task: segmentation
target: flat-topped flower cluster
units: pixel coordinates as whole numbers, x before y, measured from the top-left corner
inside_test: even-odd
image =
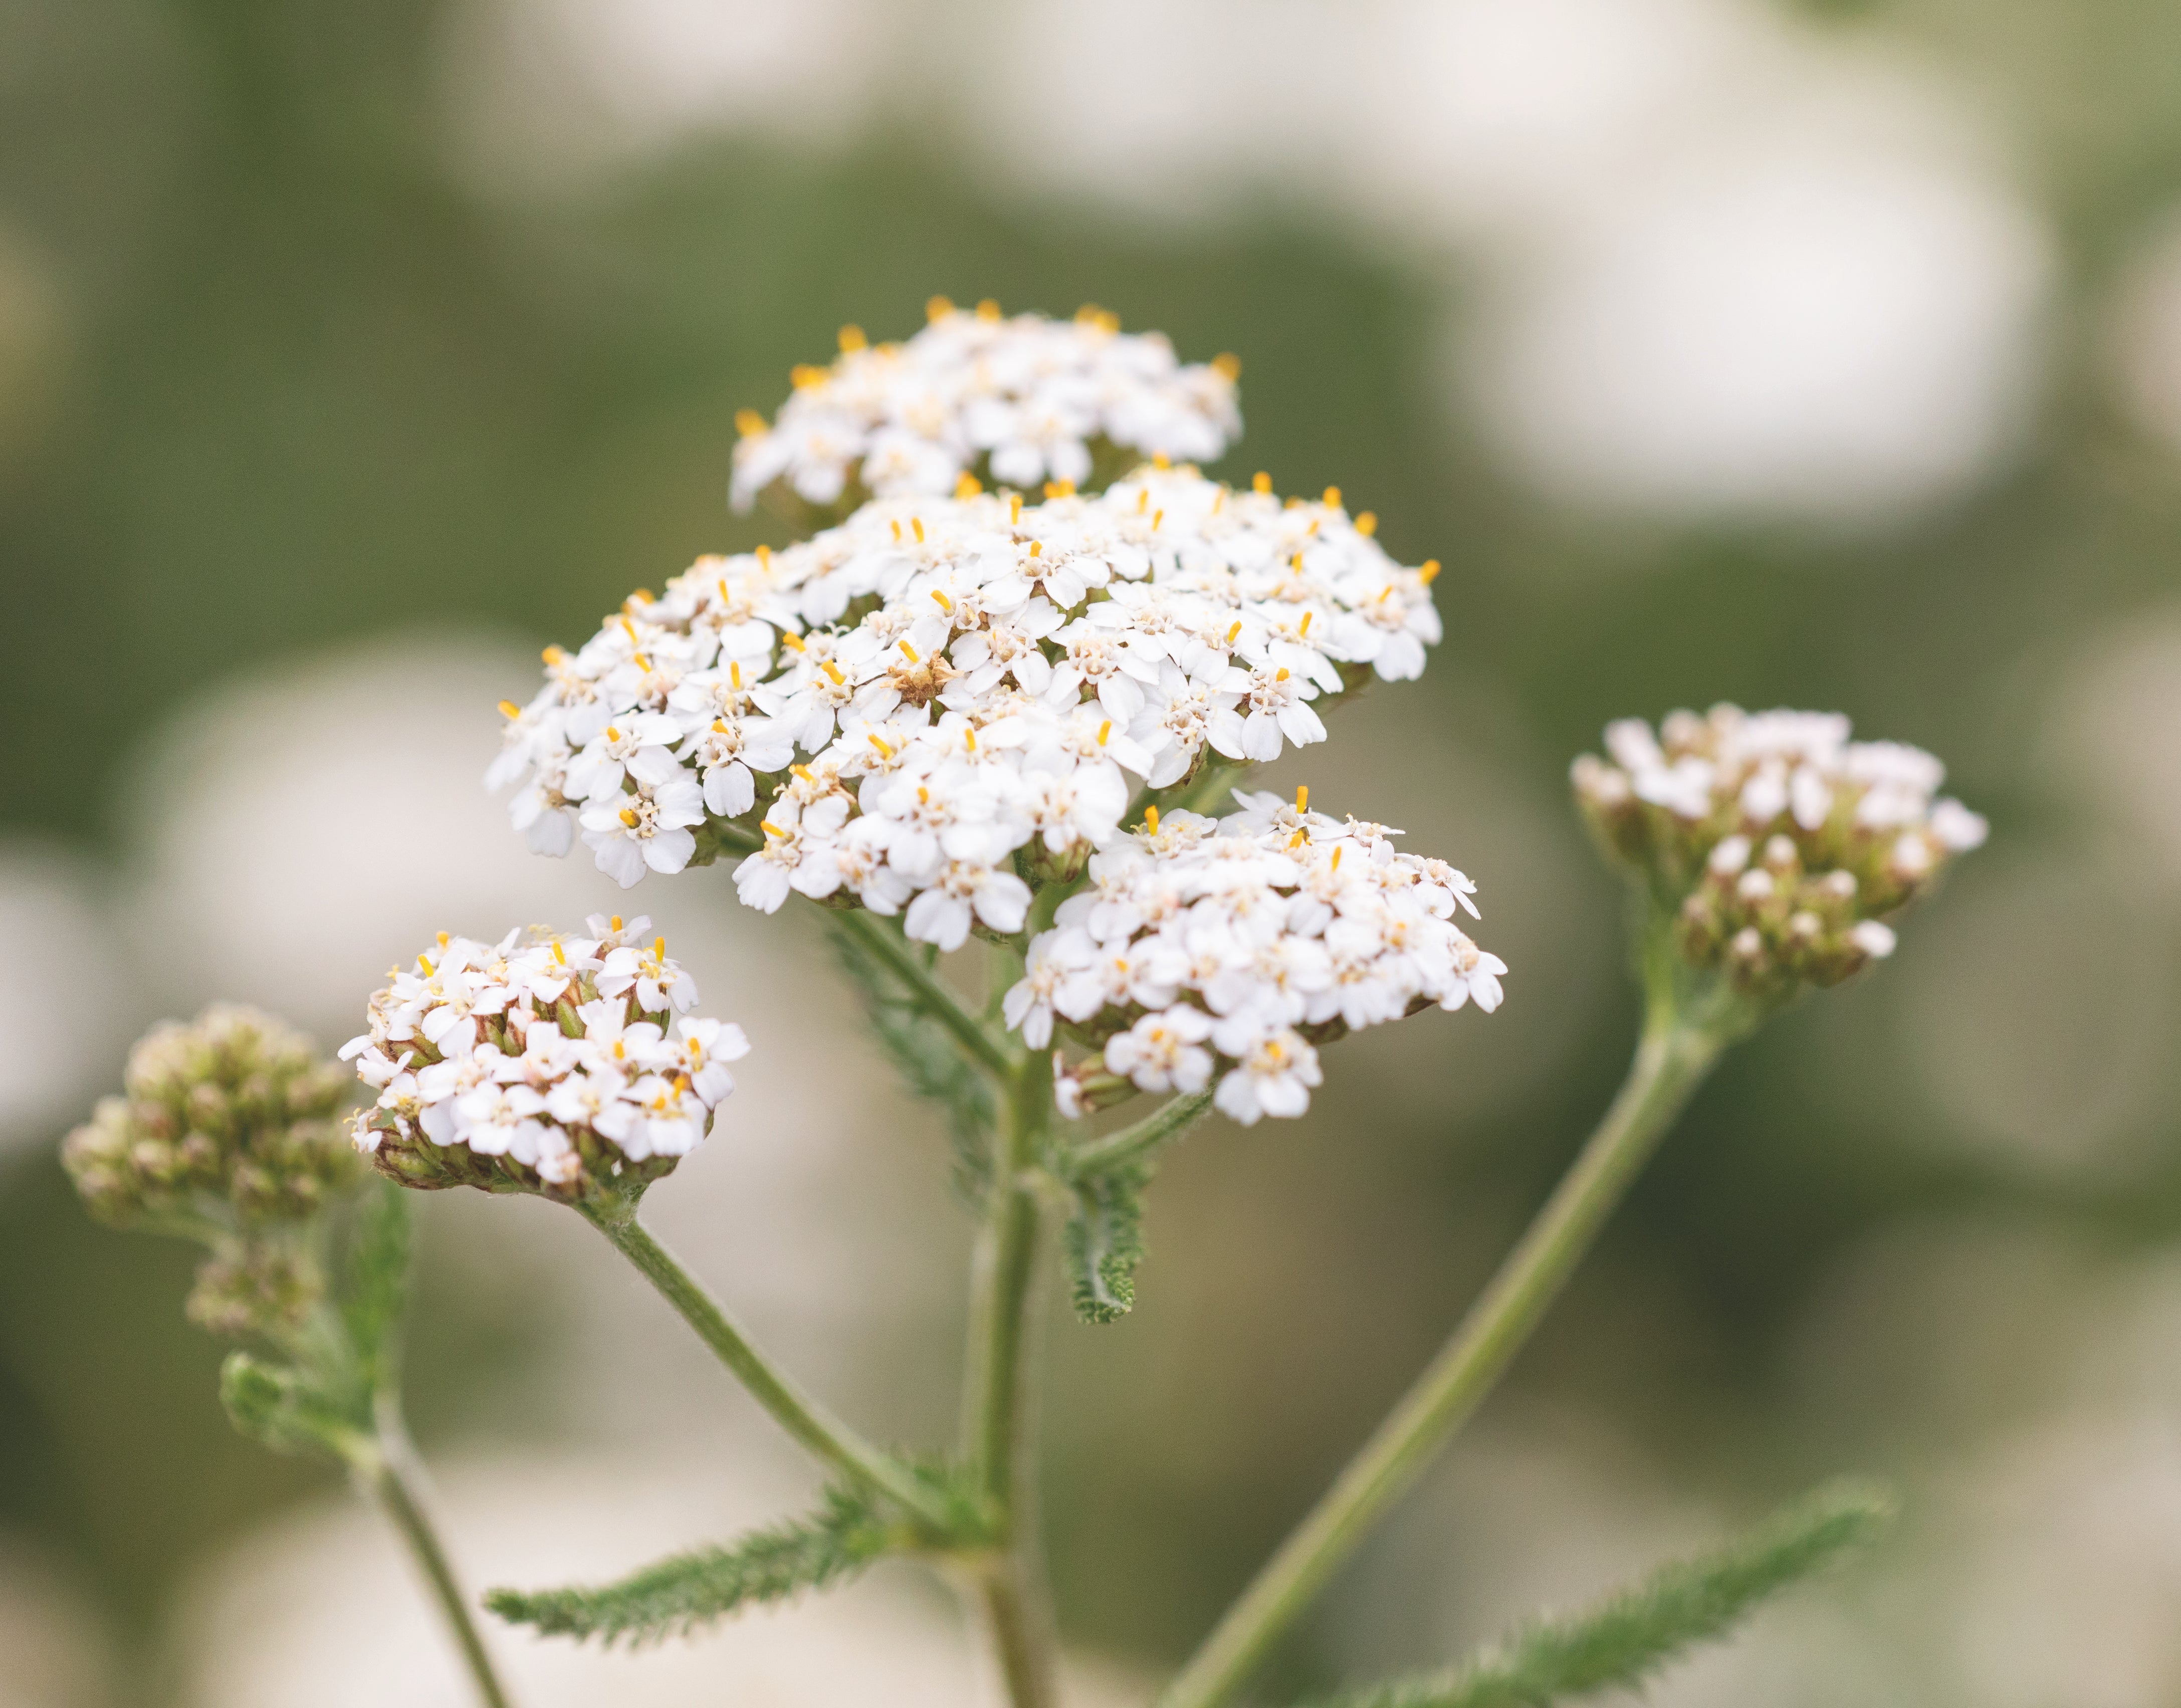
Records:
[[[1238,492],[1187,468],[1149,464],[1095,497],[1055,488],[1041,505],[1008,495],[874,500],[842,525],[783,550],[702,560],[657,597],[638,593],[576,655],[549,649],[547,682],[527,708],[507,705],[506,744],[487,782],[521,786],[511,813],[538,852],[566,853],[578,830],[601,867],[625,885],[687,865],[720,821],[764,839],[734,874],[743,901],[770,912],[792,890],[819,899],[842,894],[903,921],[910,937],[953,948],[977,921],[1002,935],[1020,930],[1030,898],[1017,852],[1041,876],[1071,873],[1117,836],[1136,789],[1179,784],[1210,756],[1253,763],[1324,738],[1317,707],[1367,679],[1416,677],[1441,631],[1428,587],[1438,565],[1403,568],[1377,544],[1369,516],[1350,517],[1335,494],[1282,504],[1264,480]],[[782,777],[768,804],[758,809],[758,776]]]
[[[1004,997],[1004,1019],[1035,1048],[1052,1042],[1057,1022],[1096,1053],[1071,1067],[1055,1052],[1059,1105],[1069,1115],[1127,1092],[1121,1081],[1142,1092],[1199,1092],[1219,1075],[1215,1105],[1239,1123],[1303,1114],[1320,1079],[1316,1046],[1354,1029],[1384,1023],[1427,1007],[1497,1009],[1505,963],[1478,948],[1457,925],[1458,909],[1476,915],[1471,881],[1445,862],[1394,851],[1389,826],[1308,810],[1306,789],[1290,804],[1275,794],[1235,791],[1240,812],[1217,821],[1180,810],[1159,816],[1091,858],[1089,886],[1061,904],[1054,927],[1030,942],[1025,975]]]
[[[1069,323],[1030,313],[1005,318],[990,301],[967,312],[934,297],[927,326],[904,342],[870,345],[858,328],[842,329],[841,357],[829,368],[800,367],[794,371],[795,390],[772,424],[751,410],[741,413],[730,493],[736,509],[745,510],[776,482],[807,504],[825,508],[859,496],[948,495],[965,473],[982,468],[993,482],[1029,489],[1048,479],[1086,484],[1096,466],[1123,453],[1202,462],[1216,460],[1240,431],[1233,357],[1184,367],[1162,334],[1122,334],[1116,317],[1087,307]]]
[[[693,1015],[696,985],[658,938],[644,942],[649,920],[591,916],[584,937],[518,929],[493,945],[445,934],[369,1000],[369,1030],[340,1051],[378,1097],[354,1118],[355,1144],[383,1172],[406,1185],[534,1191],[572,1198],[614,1184],[625,1190],[658,1178],[703,1140],[715,1106],[735,1089],[727,1064],[748,1051],[740,1027]]]
[[[1955,857],[1985,841],[1986,821],[1953,799],[1939,797],[1945,768],[1933,755],[1901,743],[1852,741],[1850,721],[1841,714],[1780,710],[1753,714],[1722,704],[1704,716],[1677,710],[1654,733],[1642,720],[1618,721],[1605,732],[1611,763],[1585,755],[1572,773],[1581,804],[1615,857],[1647,880],[1663,904],[1676,907],[1681,953],[1698,965],[1723,967],[1739,987],[1782,989],[1802,981],[1828,986],[1891,952],[1896,939],[1884,920],[1929,889]]]

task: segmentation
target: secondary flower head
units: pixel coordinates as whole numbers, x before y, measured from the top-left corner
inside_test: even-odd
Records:
[[[1005,1020],[1034,1048],[1050,1044],[1058,1028],[1094,1053],[1072,1066],[1056,1051],[1057,1097],[1068,1114],[1136,1091],[1194,1092],[1217,1081],[1216,1106],[1240,1123],[1303,1114],[1321,1077],[1317,1048],[1350,1031],[1399,1019],[1427,1008],[1497,1009],[1505,963],[1475,945],[1456,922],[1464,910],[1474,917],[1473,883],[1446,863],[1394,851],[1389,827],[1309,810],[1306,789],[1295,800],[1235,791],[1240,812],[1218,821],[1179,810],[1150,819],[1090,860],[1088,887],[1060,905],[1055,926],[1030,942],[1025,976],[1003,998]]]
[[[1588,755],[1576,760],[1572,775],[1579,802],[1613,858],[1643,882],[1659,905],[1674,909],[1677,947],[1695,966],[1723,970],[1736,988],[1766,993],[1835,983],[1892,951],[1896,937],[1888,920],[1933,887],[1956,857],[1985,841],[1986,821],[1952,798],[1939,798],[1945,767],[1930,754],[1898,743],[1851,741],[1849,719],[1840,714],[1779,710],[1753,714],[1723,704],[1703,716],[1684,710],[1669,715],[1656,734],[1641,720],[1618,721],[1605,732],[1610,762]]]
[[[936,297],[928,306],[929,324],[905,342],[871,345],[856,327],[842,328],[840,356],[829,368],[798,367],[794,391],[770,425],[754,411],[743,412],[730,492],[735,509],[746,511],[767,488],[783,489],[806,504],[825,509],[866,496],[947,495],[965,475],[982,470],[992,481],[1028,489],[1048,479],[1089,485],[1096,470],[1152,455],[1206,462],[1218,457],[1240,431],[1233,357],[1184,366],[1163,334],[1121,333],[1116,316],[1087,307],[1068,322],[1027,313],[1005,318],[991,301],[966,312]]]
[[[566,853],[577,835],[624,885],[713,858],[723,846],[757,846],[734,869],[743,902],[770,912],[791,893],[903,915],[909,937],[952,949],[974,930],[1012,935],[1026,917],[1030,877],[1074,876],[1092,853],[1113,845],[1137,795],[1182,784],[1212,763],[1238,767],[1324,739],[1321,710],[1370,679],[1417,677],[1441,631],[1430,588],[1438,566],[1401,567],[1379,546],[1369,514],[1350,515],[1337,494],[1283,503],[1263,479],[1238,492],[1185,467],[1151,463],[1094,497],[1054,486],[1041,504],[1005,494],[873,500],[841,525],[783,550],[703,560],[656,594],[634,594],[577,653],[548,649],[546,683],[527,708],[505,704],[505,745],[487,782],[518,789],[511,814],[538,851]]]
[[[336,1115],[348,1096],[346,1075],[299,1032],[257,1009],[224,1004],[209,1007],[192,1023],[162,1022],[133,1047],[124,1072],[124,1095],[101,1099],[91,1120],[63,1141],[63,1161],[90,1209],[103,1221],[194,1236],[213,1247],[188,1303],[191,1318],[218,1332],[238,1334],[294,1324],[323,1292],[307,1233],[319,1210],[362,1177]]]
[[[570,1200],[609,1195],[630,1200],[703,1141],[716,1107],[735,1087],[727,1064],[748,1051],[740,1027],[693,1015],[696,986],[643,919],[593,916],[581,936],[519,929],[494,944],[444,935],[370,999],[370,1028],[340,1051],[377,1097],[352,1123],[355,1144],[382,1173],[406,1186],[530,1191]]]

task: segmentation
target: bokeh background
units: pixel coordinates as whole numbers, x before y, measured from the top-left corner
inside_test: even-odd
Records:
[[[273,1005],[338,1042],[383,969],[429,931],[580,915],[617,894],[587,863],[530,860],[477,782],[545,640],[579,638],[629,589],[767,534],[723,505],[735,408],[770,407],[845,320],[903,336],[934,291],[1065,313],[1087,300],[1243,362],[1247,439],[1221,473],[1344,490],[1405,561],[1440,556],[1448,636],[1423,683],[1371,694],[1280,779],[1410,832],[1475,876],[1511,995],[1499,1015],[1431,1016],[1343,1045],[1310,1119],[1193,1136],[1159,1181],[1140,1309],[1096,1332],[1050,1312],[1047,1494],[1057,1593],[1083,1702],[1127,1701],[1187,1649],[1439,1338],[1610,1094],[1632,1036],[1614,894],[1565,804],[1565,768],[1609,717],[1721,699],[1829,707],[1941,753],[1995,832],[1878,976],[1799,1009],[1727,1063],[1486,1414],[1283,1653],[1267,1692],[1439,1661],[1535,1606],[1569,1603],[1841,1469],[1895,1479],[1908,1512],[1885,1552],[1658,1687],[1670,1708],[2162,1708],[2181,1696],[2181,15],[2153,0],[0,0],[0,1705],[265,1708],[463,1700],[400,1560],[330,1476],[234,1438],[213,1398],[218,1350],[179,1318],[189,1253],[91,1226],[52,1158],[143,1023],[224,996]],[[791,1506],[809,1476],[599,1241],[549,1206],[451,1194],[426,1202],[411,1402],[474,1581],[599,1575]],[[879,1434],[933,1440],[948,1426],[969,1236],[939,1130],[862,1045],[817,931],[740,912],[718,871],[638,894],[758,1048],[721,1135],[653,1199],[663,1229],[820,1389]],[[846,1594],[634,1659],[504,1644],[530,1704],[959,1703],[980,1687],[947,1601],[899,1567]]]

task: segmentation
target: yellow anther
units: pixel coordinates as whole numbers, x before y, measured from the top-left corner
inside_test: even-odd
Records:
[[[825,368],[809,364],[798,364],[791,369],[791,382],[797,390],[804,390],[823,384],[828,376]]]
[[[715,719],[710,727],[715,732],[728,733],[728,727],[724,719]]]
[[[1095,324],[1099,319],[1102,312],[1096,303],[1085,303],[1076,311],[1074,318],[1078,324]]]
[[[547,666],[556,666],[564,661],[567,655],[556,644],[549,644],[542,650],[541,658]]]
[[[498,708],[503,716],[511,720],[516,719],[521,716],[521,708],[510,699],[504,699],[498,703]]]
[[[612,932],[618,933],[623,927],[623,920],[621,915],[612,915],[610,919],[610,928]]]
[[[605,732],[610,741],[618,741],[621,738],[621,733],[616,726],[610,725],[606,728]]]
[[[868,339],[859,326],[851,323],[842,326],[838,334],[838,345],[843,354],[861,351],[868,347]]]
[[[939,605],[941,609],[951,615],[954,608],[953,601],[942,591],[936,589],[930,591],[930,597]]]
[[[813,772],[807,765],[796,764],[790,767],[792,774],[806,782],[815,786],[817,780]]]
[[[685,1094],[690,1090],[691,1083],[689,1077],[687,1074],[677,1074],[674,1083],[677,1092]]]
[[[981,484],[973,473],[964,471],[958,476],[952,495],[958,500],[964,500],[978,496],[983,490]]]
[[[977,304],[975,311],[978,318],[989,323],[998,321],[1002,317],[1001,307],[996,300],[986,297]]]
[[[1438,560],[1427,560],[1418,570],[1419,578],[1422,583],[1428,585],[1440,573],[1441,565]]]
[[[639,816],[633,808],[623,808],[617,815],[627,828],[632,829],[637,828],[639,822]]]
[[[1307,832],[1299,828],[1291,837],[1287,845],[1290,851],[1307,842]]]
[[[912,664],[920,662],[918,655],[909,642],[904,639],[897,643],[898,648]]]
[[[1214,357],[1210,366],[1223,377],[1231,382],[1238,379],[1241,370],[1241,364],[1238,357],[1229,352],[1223,352]]]
[[[1356,515],[1353,523],[1356,532],[1366,539],[1375,535],[1378,521],[1374,512],[1367,511]]]
[[[975,730],[965,728],[964,732],[967,750],[974,753],[978,749]]]
[[[955,307],[950,299],[942,295],[935,295],[928,298],[925,308],[928,321],[935,322],[955,312]]]
[[[799,654],[806,650],[806,644],[801,638],[792,632],[782,630],[778,636],[781,644],[791,650]]]
[[[1231,624],[1225,638],[1228,645],[1231,646],[1241,632],[1243,626],[1242,619],[1236,618]]]
[[[1344,848],[1344,844],[1335,843],[1329,866],[1329,871],[1337,871]]]
[[[1113,727],[1111,719],[1102,721],[1096,738],[1096,743],[1102,748],[1107,743]]]
[[[732,603],[732,596],[726,578],[720,578],[716,583],[721,600],[723,604]]]
[[[1149,490],[1147,487],[1140,489],[1138,504],[1136,507],[1136,514],[1140,515],[1145,513],[1148,506],[1149,496]]]
[[[1383,588],[1374,601],[1382,603],[1390,596],[1395,589],[1391,583]]]
[[[1163,509],[1153,512],[1151,522],[1151,530],[1157,532],[1162,522],[1163,517]]]
[[[640,588],[630,595],[629,600],[624,604],[632,604],[639,601],[648,604],[655,603],[655,596],[649,589]]]
[[[1260,471],[1254,475],[1252,480],[1252,489],[1259,495],[1269,495],[1273,489],[1272,478],[1267,472]]]
[[[928,787],[919,786],[917,792],[919,804],[928,804],[930,798]]]
[[[1158,832],[1159,822],[1159,809],[1155,805],[1147,805],[1144,813],[1146,833],[1156,836]]]
[[[551,946],[556,964],[565,967],[566,964],[566,958],[561,944],[558,939],[555,939]]]
[[[1024,500],[1019,494],[1011,494],[1010,498],[1010,517],[1011,525],[1019,524]]]
[[[1151,464],[1155,469],[1162,472],[1170,470],[1172,467],[1171,458],[1167,452],[1161,451],[1154,453]]]
[[[769,568],[772,554],[770,546],[760,543],[754,549],[754,553],[762,568]]]
[[[450,934],[443,931],[436,933],[436,942],[440,949],[444,952],[450,940]]]
[[[632,644],[637,644],[638,638],[633,625],[629,617],[625,613],[618,619]]]
[[[436,970],[432,962],[424,955],[420,953],[417,959],[420,967],[427,977],[434,976]]]
[[[1075,484],[1071,480],[1062,479],[1045,483],[1044,495],[1049,500],[1073,496],[1076,491]]]
[[[663,936],[654,937],[654,958],[664,959],[665,945]]]
[[[737,411],[735,417],[736,429],[742,436],[753,437],[763,434],[770,429],[765,417],[754,409],[743,408]]]
[[[1303,567],[1303,560],[1301,552],[1297,552],[1291,556],[1290,563],[1291,570],[1296,573],[1301,573]]]
[[[1307,635],[1314,615],[1313,611],[1306,611],[1298,628],[1298,638]]]
[[[924,526],[919,517],[912,517],[911,526],[919,544],[925,543],[925,536]]]
[[[1033,558],[1041,556],[1041,541],[1031,541],[1029,550],[1029,556]]]
[[[1320,519],[1313,517],[1306,529],[1306,537],[1313,536],[1318,533],[1320,526]]]
[[[889,524],[893,542],[897,544],[902,541],[902,529],[899,519],[892,519]]]
[[[1274,682],[1284,682],[1289,678],[1290,672],[1287,667],[1282,666],[1276,672]]]
[[[867,741],[884,757],[890,759],[893,756],[894,749],[886,742],[875,733],[867,733]]]
[[[767,819],[760,821],[760,830],[771,837],[786,838],[790,832]]]
[[[632,661],[643,672],[649,672],[654,669],[646,655],[639,649],[632,653]]]
[[[1341,491],[1338,486],[1328,486],[1323,490],[1322,501],[1327,507],[1338,508],[1341,503]]]
[[[738,661],[731,661],[731,687],[737,691],[740,690],[743,685],[742,677]]]
[[[1297,787],[1295,803],[1296,812],[1300,813],[1307,810],[1309,791],[1307,784],[1301,784]]]

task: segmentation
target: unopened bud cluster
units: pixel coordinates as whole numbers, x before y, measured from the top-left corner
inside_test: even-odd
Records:
[[[693,1015],[696,984],[656,938],[644,942],[650,921],[592,915],[584,937],[518,929],[494,945],[445,935],[370,999],[370,1030],[341,1051],[378,1097],[354,1119],[354,1142],[379,1171],[406,1186],[532,1191],[570,1200],[607,1194],[632,1197],[702,1142],[715,1106],[735,1089],[726,1064],[748,1050],[740,1027]]]
[[[1308,810],[1306,789],[1295,801],[1235,791],[1241,811],[1218,821],[1181,810],[1158,816],[1091,859],[1089,887],[1061,904],[1055,928],[1032,941],[1025,976],[1004,998],[1005,1019],[1034,1047],[1050,1042],[1057,1020],[1096,1053],[1071,1066],[1056,1053],[1057,1100],[1071,1116],[1135,1091],[1197,1092],[1218,1076],[1216,1106],[1239,1123],[1303,1114],[1321,1077],[1316,1047],[1355,1029],[1394,1020],[1429,1007],[1497,1009],[1506,964],[1476,946],[1455,922],[1476,887],[1445,862],[1394,851],[1389,826]]]
[[[1849,719],[1839,714],[1778,710],[1753,715],[1724,704],[1704,716],[1678,710],[1655,733],[1641,720],[1618,721],[1605,733],[1611,762],[1585,755],[1572,772],[1579,803],[1614,857],[1645,880],[1656,901],[1674,909],[1677,948],[1692,965],[1721,970],[1737,988],[1758,993],[1835,984],[1892,951],[1896,937],[1886,920],[1931,888],[1956,856],[1983,843],[1985,821],[1953,799],[1937,798],[1945,768],[1932,755],[1899,743],[1851,741]]]
[[[345,1074],[319,1056],[306,1036],[246,1006],[214,1005],[190,1023],[163,1022],[134,1047],[125,1074],[124,1095],[102,1099],[90,1120],[63,1143],[63,1162],[92,1213],[109,1223],[190,1235],[213,1246],[188,1306],[192,1318],[214,1331],[237,1334],[299,1321],[321,1295],[322,1281],[301,1230],[362,1175],[336,1115],[349,1097]]]
[[[783,489],[807,505],[827,508],[869,496],[947,495],[966,473],[982,467],[994,481],[1027,489],[1047,479],[1087,484],[1100,466],[1156,455],[1197,462],[1216,460],[1240,431],[1233,357],[1184,366],[1162,334],[1122,334],[1117,317],[1087,306],[1069,323],[1030,313],[1008,318],[990,301],[967,312],[937,297],[927,306],[929,324],[905,342],[871,345],[857,327],[842,329],[840,357],[829,367],[798,366],[792,394],[771,424],[753,410],[742,412],[730,495],[737,510],[748,510],[762,491]]]

